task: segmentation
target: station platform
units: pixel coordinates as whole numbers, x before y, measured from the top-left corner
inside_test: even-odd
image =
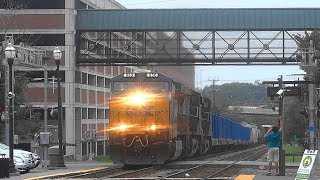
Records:
[[[29,180],[42,179],[52,179],[61,178],[66,175],[70,174],[74,175],[86,172],[98,171],[106,168],[110,169],[118,167],[112,163],[100,163],[93,161],[84,161],[82,162],[74,162],[66,163],[66,168],[45,168],[39,167],[30,171],[30,172],[26,174],[22,174],[19,176],[11,176],[10,179],[18,179],[16,180],[25,179]],[[273,176],[275,175],[267,176],[266,173],[266,169],[261,170],[260,167],[263,166],[267,167],[268,163],[267,162],[247,161],[238,161],[236,166],[242,168],[254,169],[258,169],[257,173],[250,171],[249,175],[243,174],[249,172],[242,172],[242,175],[237,176],[234,180],[287,180],[294,179],[293,177],[285,176]],[[192,166],[209,162],[203,161],[182,161],[178,162],[174,162],[167,165],[176,168],[186,166]],[[221,167],[228,166],[236,161],[215,161],[208,163],[216,167]],[[287,168],[297,169],[300,163],[286,163]]]
[[[293,180],[294,178],[295,177],[279,176],[271,176],[273,175],[269,176],[255,175],[241,175],[237,176],[234,180]]]
[[[56,177],[58,175],[59,177],[59,175],[63,176],[63,175],[71,173],[74,174],[99,170],[106,168],[111,168],[116,166],[112,163],[102,163],[91,161],[85,161],[81,162],[66,162],[65,164],[66,168],[48,168],[40,167],[33,169],[28,173],[26,174],[22,174],[19,176],[10,176],[10,179],[17,180],[24,179],[28,180],[43,179],[51,179],[52,176]]]

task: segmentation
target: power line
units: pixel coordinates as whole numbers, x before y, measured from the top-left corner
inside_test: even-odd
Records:
[[[145,2],[141,3],[143,2],[140,3],[126,4],[123,5],[125,6],[140,5],[147,4],[162,3],[163,2],[175,1],[177,0],[160,0],[158,1],[153,1]]]

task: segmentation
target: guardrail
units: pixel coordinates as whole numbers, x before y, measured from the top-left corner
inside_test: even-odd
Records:
[[[295,157],[297,156],[301,156],[302,157],[303,156],[303,152],[301,153],[286,153],[285,156],[292,156],[293,158],[293,162],[295,162]]]

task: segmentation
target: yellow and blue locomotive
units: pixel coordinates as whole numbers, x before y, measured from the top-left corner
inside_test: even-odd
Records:
[[[211,111],[211,103],[210,99],[204,97],[199,93],[187,87],[167,76],[163,74],[144,70],[118,75],[111,80],[112,97],[110,101],[110,122],[109,126],[110,148],[112,161],[116,164],[135,165],[160,164],[180,158],[189,157],[199,154],[205,154],[210,150],[212,138]]]

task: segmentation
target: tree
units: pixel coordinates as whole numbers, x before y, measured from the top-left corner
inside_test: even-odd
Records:
[[[15,72],[15,83],[14,90],[15,94],[14,99],[14,108],[15,112],[14,117],[15,120],[14,127],[15,134],[18,135],[21,140],[31,140],[36,132],[39,132],[43,126],[42,120],[40,118],[40,114],[32,112],[32,106],[26,102],[24,93],[24,89],[28,87],[27,86],[29,80],[26,76],[26,72]],[[0,141],[3,141],[5,136],[5,124],[0,122]],[[2,85],[0,88],[0,97],[6,97],[5,90],[4,81],[3,77],[0,81]],[[0,65],[0,73],[5,75],[4,65]],[[4,107],[6,102],[0,100],[0,105]]]
[[[256,106],[257,105],[271,104],[270,100],[266,100],[266,87],[257,82],[256,85],[245,83],[229,83],[227,84],[219,85],[215,85],[215,91],[213,91],[213,86],[207,86],[202,90],[202,94],[207,97],[213,99],[213,92],[215,92],[215,96],[216,102],[213,106],[213,112],[218,113],[222,115],[232,117],[236,120],[240,122],[249,120],[244,116],[239,114],[244,110],[239,106],[245,106],[252,105]],[[233,108],[229,108],[229,106],[233,106]]]
[[[297,41],[298,43],[298,47],[302,49],[305,49],[309,47],[310,40],[313,40],[313,43],[315,47],[315,51],[316,50],[320,52],[320,30],[318,29],[316,29],[311,32],[304,31],[304,35],[297,33],[299,34],[294,35],[294,37]],[[318,56],[315,58],[319,59],[315,62],[317,63],[316,66],[313,77],[311,77],[311,80],[315,82],[318,85],[320,85],[320,57]]]
[[[305,105],[306,104],[297,99],[295,99],[288,104],[285,109],[285,128],[284,133],[285,131],[284,137],[285,135],[285,140],[288,141],[292,139],[293,137],[297,137],[300,139],[305,138],[305,130],[307,129],[308,123],[308,122],[305,117],[301,114],[300,115],[300,110],[304,109]]]
[[[216,113],[222,114],[228,111],[228,106],[232,105],[231,100],[223,91],[219,90],[216,90],[215,93],[216,93],[215,95],[216,101],[213,107],[212,111]],[[211,85],[212,86],[207,86],[202,90],[202,94],[207,97],[211,99],[213,99],[213,86]],[[216,85],[215,87],[217,87]]]
[[[15,76],[14,93],[15,91],[14,103],[15,115],[14,113],[15,121],[14,128],[15,134],[19,135],[19,138],[25,140],[29,140],[33,138],[34,133],[39,131],[41,129],[42,125],[40,118],[40,114],[32,112],[32,106],[27,103],[24,94],[24,89],[26,88],[29,81],[24,72],[15,72]],[[24,9],[28,7],[23,0],[1,0],[0,5],[0,9],[5,9],[4,12],[0,16],[0,43],[6,38],[7,34],[14,30],[15,38],[15,42],[21,42],[28,43],[29,41],[34,35],[25,35],[24,33],[27,28],[27,25],[21,24],[15,24],[17,23],[14,19],[15,16],[19,15],[19,9]],[[0,106],[5,107],[5,81],[4,77],[5,73],[5,65],[0,64],[0,72],[2,76],[0,79],[1,86],[0,87],[0,97],[2,97],[0,102]],[[0,124],[0,141],[3,142],[5,135],[5,125],[2,121]],[[0,60],[4,60],[4,48],[0,48]]]
[[[13,34],[16,34],[15,39],[20,42],[27,42],[27,41],[26,37],[30,37],[34,35],[30,35],[26,36],[23,35],[26,29],[27,29],[27,25],[22,23],[15,20],[15,17],[21,14],[19,10],[22,9],[27,9],[27,4],[22,0],[1,0],[0,7],[0,9],[4,9],[4,13],[0,15],[0,23],[1,33],[2,35],[6,35],[11,32],[10,31],[14,30],[16,32]],[[5,40],[7,39],[2,39]]]

